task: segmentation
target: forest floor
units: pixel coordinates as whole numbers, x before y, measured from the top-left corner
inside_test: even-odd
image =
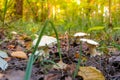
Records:
[[[42,62],[37,61],[34,63],[32,71],[31,80],[73,80],[72,78],[72,75],[74,71],[76,66],[74,65],[78,63],[78,57],[77,53],[78,54],[80,50],[80,44],[70,43],[69,47],[69,49],[65,39],[61,39],[61,48],[62,58],[64,63],[68,64],[68,68],[65,70],[57,70],[52,68],[52,64],[47,62],[40,63]],[[23,59],[15,58],[11,56],[11,53],[15,51],[22,51],[27,53],[28,56],[32,51],[31,46],[27,44],[31,44],[32,42],[33,41],[29,38],[24,37],[23,39],[23,36],[24,35],[17,35],[17,36],[11,39],[6,39],[6,35],[3,34],[5,33],[1,31],[0,38],[1,41],[3,41],[0,45],[0,50],[5,51],[7,52],[10,58],[8,61],[8,68],[4,71],[0,70],[0,80],[23,80],[25,74],[25,70],[27,66],[27,63],[28,59]],[[82,44],[82,55],[80,56],[79,57],[81,57],[81,66],[91,66],[95,67],[102,72],[103,75],[105,76],[106,80],[120,80],[120,51],[115,51],[110,54],[102,55],[100,56],[90,57],[89,52],[89,48],[84,44]],[[57,51],[57,47],[55,46],[51,48],[49,48],[50,54],[50,58],[49,56],[48,60],[53,60],[57,63],[59,60],[59,55]],[[75,80],[84,80],[82,76],[76,76]],[[22,36],[22,38],[20,38],[21,36]]]

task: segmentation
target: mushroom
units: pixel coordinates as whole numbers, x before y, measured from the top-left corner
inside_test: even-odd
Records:
[[[74,36],[76,39],[75,41],[78,45],[80,41],[79,40],[79,39],[84,38],[90,35],[90,34],[85,33],[81,32],[77,32],[79,33],[75,33]]]
[[[40,54],[40,56],[43,55],[44,57],[48,57],[49,53],[48,47],[52,47],[54,43],[55,45],[57,43],[57,39],[53,37],[47,36],[43,36],[41,39],[41,40],[39,44],[39,48],[43,49],[45,54],[44,55],[42,51],[42,53],[37,51],[34,53],[38,55]],[[63,63],[62,58],[59,59],[61,60],[57,63],[55,64],[57,65],[53,65],[53,68],[58,69],[65,69],[67,66],[67,64]],[[38,38],[33,41],[33,46],[35,46],[37,42]]]
[[[38,46],[38,49],[43,49],[45,54],[42,55],[44,56],[48,56],[49,54],[49,52],[48,47],[52,47],[53,45],[57,43],[57,39],[53,37],[49,36],[42,36],[41,40]],[[35,46],[37,42],[38,38],[36,38],[33,42],[33,46]]]
[[[12,36],[13,41],[16,37],[18,33],[14,31],[11,32]]]
[[[101,55],[96,51],[96,47],[100,44],[96,42],[96,41],[88,39],[79,39],[81,40],[79,41],[86,42],[89,48],[89,49],[91,56],[95,56],[94,57],[97,55]]]
[[[11,34],[16,35],[17,35],[17,32],[13,31],[12,30]]]

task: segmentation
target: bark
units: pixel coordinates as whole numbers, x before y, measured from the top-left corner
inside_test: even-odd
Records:
[[[109,0],[109,25],[108,23],[109,28],[113,28],[112,21],[111,8],[111,0]]]
[[[22,18],[23,12],[23,0],[14,0],[16,1],[15,4],[14,9],[15,7],[15,14],[17,19]]]
[[[48,4],[48,19],[50,19],[51,15],[51,6],[50,2],[46,3]]]

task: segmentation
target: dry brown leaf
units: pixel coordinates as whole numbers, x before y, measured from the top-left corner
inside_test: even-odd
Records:
[[[4,60],[8,62],[9,61],[12,59],[9,57],[8,58],[4,58]]]
[[[15,48],[15,45],[8,45],[7,48],[11,50]]]
[[[89,66],[87,67],[80,67],[80,72],[79,70],[78,75],[83,77],[84,80],[105,80],[105,78],[101,72],[94,67]]]
[[[28,58],[26,54],[27,53],[25,53],[22,51],[14,51],[16,52],[12,52],[11,55],[13,57],[22,58],[23,59],[27,59]]]
[[[32,41],[27,41],[29,42],[25,42],[26,49],[30,50],[32,46]]]
[[[57,80],[59,76],[60,77],[62,75],[59,74],[47,74],[46,76],[45,74],[44,80]]]
[[[63,61],[59,61],[56,66],[55,64],[53,67],[55,69],[66,69],[67,65],[68,64],[63,63]]]
[[[19,45],[17,45],[15,49],[17,51],[24,51],[25,49],[25,48]]]

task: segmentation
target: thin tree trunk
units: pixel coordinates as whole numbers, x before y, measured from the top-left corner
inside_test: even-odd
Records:
[[[41,22],[44,22],[46,19],[46,10],[45,3],[43,2],[41,2]]]
[[[47,5],[48,3],[48,19],[50,19],[51,15],[51,5],[49,1],[48,1]]]
[[[90,6],[89,8],[87,8],[86,14],[87,24],[86,22],[86,27],[87,29],[90,25],[90,19],[89,21],[91,9]],[[87,4],[91,4],[90,3],[90,0],[87,0]],[[89,6],[90,5],[88,5],[88,6]]]
[[[15,0],[16,2],[14,7],[15,9],[15,14],[17,19],[22,18],[23,12],[23,0]]]
[[[109,0],[109,25],[108,23],[109,28],[112,28],[113,27],[112,23],[112,19],[111,10],[111,0]]]

